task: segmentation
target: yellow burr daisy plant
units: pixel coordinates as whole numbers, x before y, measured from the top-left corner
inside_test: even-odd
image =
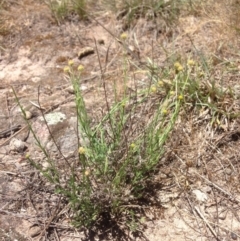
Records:
[[[70,67],[69,66],[65,66],[63,70],[65,74],[66,73],[69,73],[70,71]]]
[[[127,32],[126,34],[125,32],[121,34],[120,37],[122,40],[126,40],[128,37]]]
[[[82,72],[84,70],[84,66],[83,65],[79,65],[77,69],[78,69],[79,72]]]
[[[68,62],[68,66],[72,66],[74,63],[74,61],[73,60],[69,60]]]
[[[78,151],[80,155],[84,155],[86,151],[84,147],[79,147]]]
[[[162,112],[162,114],[167,115],[168,112],[167,109],[163,109]]]
[[[153,93],[156,93],[157,91],[157,90],[156,86],[152,86],[150,90],[152,94]]]
[[[179,95],[178,98],[179,100],[183,100],[183,95]]]
[[[189,59],[187,63],[188,66],[194,66],[195,65],[195,61],[191,59]]]
[[[183,71],[183,66],[178,62],[177,61],[174,65],[176,71],[179,72]]]

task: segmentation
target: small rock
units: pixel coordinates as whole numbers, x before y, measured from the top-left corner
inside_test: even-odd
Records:
[[[25,111],[25,118],[28,120],[32,118],[32,113],[29,111]]]
[[[237,235],[235,233],[231,232],[231,237],[233,240],[237,240]]]
[[[74,94],[75,92],[73,86],[68,86],[70,87],[66,88],[66,91],[70,94]]]
[[[41,81],[41,78],[37,76],[33,77],[31,79],[32,82],[37,83]]]
[[[41,228],[37,226],[34,226],[30,228],[29,233],[32,238],[36,237],[37,236],[41,233]]]
[[[166,179],[167,177],[167,175],[163,173],[160,173],[159,176],[160,179]]]
[[[199,190],[193,190],[192,192],[196,195],[196,199],[201,202],[203,202],[207,201],[208,198],[207,195]]]
[[[62,122],[66,119],[66,115],[64,113],[58,112],[52,112],[45,115],[45,120],[46,120],[48,125],[54,125],[60,122]],[[38,118],[42,121],[44,121],[44,118],[42,117]]]
[[[23,152],[26,148],[26,146],[24,142],[16,138],[13,138],[10,142],[9,147],[10,151],[21,152]]]
[[[86,90],[87,90],[87,86],[83,85],[79,88],[83,91]]]
[[[227,175],[231,175],[232,173],[232,169],[231,168],[227,168],[226,167],[225,172]]]
[[[46,161],[45,160],[42,164],[43,169],[45,170],[49,168],[50,167],[51,167],[50,163]]]

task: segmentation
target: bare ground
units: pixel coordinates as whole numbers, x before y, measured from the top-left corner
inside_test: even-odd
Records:
[[[37,116],[40,111],[28,102],[36,102],[38,95],[38,86],[40,86],[40,103],[47,110],[63,110],[67,117],[74,116],[72,95],[69,90],[70,84],[63,74],[63,68],[70,59],[74,59],[76,65],[81,64],[85,66],[84,75],[84,95],[89,111],[94,113],[104,106],[100,77],[100,69],[96,53],[80,60],[76,57],[80,50],[86,47],[98,48],[101,63],[106,66],[106,77],[110,97],[113,90],[112,82],[119,76],[123,76],[121,58],[123,49],[108,32],[93,20],[80,21],[74,16],[60,25],[57,24],[48,7],[40,1],[23,0],[16,2],[11,0],[4,16],[4,27],[10,31],[0,36],[0,88],[1,130],[4,131],[17,125],[25,126],[15,102],[11,87],[15,89],[22,103],[29,106],[29,110]],[[134,240],[239,240],[240,236],[239,221],[239,204],[240,200],[239,185],[239,150],[240,134],[239,119],[226,120],[220,128],[214,128],[208,123],[212,113],[203,112],[201,116],[187,116],[186,112],[181,114],[185,122],[178,122],[168,144],[168,148],[157,179],[161,186],[158,190],[162,208],[151,206],[146,208],[146,228],[142,237],[135,238],[128,236]],[[66,207],[62,207],[61,214],[56,218],[54,214],[59,198],[49,194],[49,187],[42,187],[37,175],[29,166],[24,157],[26,152],[30,150],[41,160],[41,156],[28,138],[28,132],[23,129],[17,137],[26,142],[27,151],[11,149],[9,142],[13,137],[1,135],[0,152],[0,234],[1,240],[36,240],[40,237],[49,240],[98,240],[93,236],[85,236],[85,231],[75,229],[70,225]],[[129,45],[137,39],[140,57],[128,56],[136,65],[141,66],[148,56],[154,59],[155,63],[163,68],[167,59],[174,55],[198,57],[200,52],[211,58],[215,70],[214,79],[223,86],[237,86],[239,81],[238,37],[225,29],[227,21],[235,21],[229,18],[228,11],[232,11],[230,5],[224,9],[220,0],[211,6],[212,13],[205,12],[181,17],[176,28],[171,28],[160,22],[154,22],[139,19],[129,31]],[[110,12],[104,12],[97,20],[117,36],[121,33],[122,21],[115,19]],[[141,83],[147,79],[146,75],[133,69],[134,78]],[[225,102],[227,107],[239,112],[239,102],[237,97],[232,103]],[[234,70],[225,68],[225,62],[232,63]],[[59,126],[55,131],[58,136],[63,126]],[[108,240],[103,234],[100,240]],[[121,96],[121,82],[118,89]],[[107,52],[109,61],[105,63]],[[119,236],[116,240],[125,240]],[[216,17],[221,13],[222,19]]]

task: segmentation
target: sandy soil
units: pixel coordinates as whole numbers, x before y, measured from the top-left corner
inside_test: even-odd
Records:
[[[84,67],[82,88],[89,112],[95,113],[105,105],[100,77],[101,73],[99,62],[106,67],[107,88],[110,96],[113,91],[113,83],[117,76],[122,76],[121,57],[124,51],[113,36],[95,21],[80,21],[75,17],[58,25],[53,17],[49,8],[41,1],[22,0],[18,1],[9,1],[9,7],[5,15],[5,25],[10,29],[9,33],[0,36],[0,130],[3,131],[20,124],[22,129],[26,125],[16,104],[12,89],[14,88],[22,104],[36,116],[41,112],[31,102],[37,103],[38,97],[44,110],[58,110],[65,114],[68,120],[74,117],[73,97],[70,88],[71,84],[64,74],[63,69],[70,59],[74,60],[76,68],[81,63]],[[168,241],[173,240],[193,240],[197,241],[224,240],[240,240],[239,211],[240,196],[239,183],[239,142],[240,132],[238,119],[226,123],[226,128],[216,133],[207,125],[208,113],[204,114],[195,121],[200,124],[179,122],[170,141],[172,149],[168,155],[159,179],[163,186],[159,191],[159,199],[162,203],[162,208],[147,207],[146,229],[143,236],[132,240]],[[45,240],[98,240],[86,238],[83,230],[77,230],[71,227],[67,219],[65,223],[60,223],[56,220],[50,220],[49,206],[54,207],[57,197],[48,195],[47,190],[41,190],[43,197],[35,191],[38,187],[36,172],[29,170],[28,162],[24,159],[26,148],[18,149],[11,147],[12,137],[0,136],[0,240],[37,240],[47,224]],[[199,53],[210,52],[239,66],[235,50],[227,45],[228,41],[223,36],[224,32],[216,31],[220,27],[213,19],[192,15],[181,18],[178,27],[173,30],[160,22],[154,23],[145,19],[139,19],[129,33],[129,46],[133,45],[140,55],[128,57],[140,67],[150,55],[158,66],[164,66],[167,57],[164,51],[185,55],[189,53],[193,56]],[[121,33],[122,21],[116,20],[110,12],[106,12],[96,19],[117,36]],[[221,72],[221,63],[216,60],[216,70],[223,79],[224,86],[236,86],[239,78],[239,68],[232,74]],[[26,127],[17,136],[37,158],[41,158],[40,153],[33,144]],[[69,122],[56,126],[56,137],[66,136],[73,131]],[[87,47],[95,48],[95,53],[79,60],[78,53]],[[132,73],[140,84],[146,80],[146,73]],[[44,137],[44,126],[39,126],[39,131]],[[37,126],[39,122],[33,117],[32,122]],[[74,149],[66,144],[65,150]],[[122,88],[118,87],[119,96]],[[138,45],[133,44],[136,38]],[[234,108],[239,104],[237,99]],[[26,186],[30,191],[25,192]],[[106,62],[107,52],[109,60]],[[100,58],[98,61],[97,50]]]

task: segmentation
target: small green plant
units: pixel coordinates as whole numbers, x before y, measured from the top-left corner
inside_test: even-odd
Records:
[[[159,27],[164,28],[167,26],[169,27],[175,23],[179,16],[181,12],[188,8],[192,8],[192,1],[189,0],[185,1],[171,0],[167,1],[161,0],[154,0],[150,1],[142,0],[126,0],[122,1],[118,0],[113,1],[111,0],[104,0],[103,2],[88,0],[45,0],[45,1],[51,10],[54,17],[57,21],[59,23],[65,19],[67,19],[72,13],[78,15],[80,19],[84,19],[88,16],[95,15],[91,10],[93,5],[98,5],[98,8],[105,10],[106,8],[111,10],[115,15],[117,12],[117,18],[119,19],[124,18],[124,28],[130,27],[132,22],[133,22],[140,17],[145,18],[149,20],[157,20]]]
[[[140,17],[150,20],[159,19],[156,21],[160,21],[162,25],[170,26],[177,20],[181,10],[182,10],[184,5],[190,5],[191,1],[183,1],[171,0],[167,1],[161,0],[154,0],[150,1],[144,0],[127,0],[121,1],[117,0],[113,1],[109,0],[104,0],[103,3],[114,12],[118,12],[118,18],[122,18],[125,20],[125,24],[128,28],[131,24],[133,22]],[[160,26],[163,27],[165,26]]]
[[[79,150],[78,160],[72,165],[66,160],[67,164],[66,171],[68,179],[62,182],[61,173],[56,161],[52,160],[37,138],[34,134],[37,144],[41,148],[49,163],[49,167],[44,169],[29,156],[27,157],[31,164],[41,172],[47,180],[56,185],[56,192],[64,195],[68,200],[71,205],[74,214],[73,221],[74,225],[79,226],[89,226],[101,219],[103,213],[109,212],[112,217],[117,217],[123,214],[127,215],[132,229],[135,225],[136,221],[135,211],[126,204],[134,203],[143,197],[144,191],[147,187],[147,182],[152,179],[151,173],[157,165],[164,151],[163,146],[171,130],[178,115],[182,101],[177,99],[170,100],[170,95],[165,96],[165,101],[160,100],[157,104],[155,112],[149,115],[149,120],[140,121],[132,117],[146,104],[144,103],[148,103],[155,94],[148,90],[145,91],[142,98],[134,104],[130,104],[130,97],[124,96],[122,100],[115,102],[111,107],[109,102],[109,109],[96,126],[91,126],[91,119],[88,115],[82,94],[79,87],[83,67],[79,65],[77,73],[73,68],[73,62],[70,61],[68,66],[64,69],[73,85],[75,93],[76,108],[78,120],[78,129],[84,138],[79,141]],[[139,127],[133,128],[138,122],[145,126],[145,128]],[[164,106],[168,110],[168,114],[162,112]],[[145,107],[140,111],[150,112]],[[179,95],[182,94],[183,89],[179,89]],[[29,126],[31,131],[33,132],[30,124]]]
[[[45,0],[46,4],[48,5],[51,10],[54,17],[57,21],[59,23],[61,22],[68,17],[69,17],[70,14],[73,13],[78,15],[80,19],[84,19],[86,16],[86,1],[84,0]]]
[[[54,17],[57,21],[59,23],[66,18],[69,12],[69,0],[59,0],[61,1],[55,0],[45,0],[46,4],[48,5],[51,10]]]
[[[5,36],[9,34],[10,32],[10,27],[8,23],[8,18],[6,12],[7,14],[7,10],[9,6],[8,7],[9,3],[7,1],[3,0],[1,0],[0,3],[0,35]],[[3,48],[0,45],[0,47],[2,50]]]
[[[80,19],[84,19],[87,15],[86,8],[86,0],[72,0],[72,8],[74,12],[78,15]]]
[[[126,83],[128,79],[127,70],[124,66],[124,94],[119,98],[115,97],[112,103],[108,100],[104,78],[103,83],[106,105],[106,110],[99,119],[97,124],[92,124],[90,115],[87,110],[81,90],[81,75],[84,70],[83,66],[74,67],[74,62],[70,61],[64,69],[65,74],[73,86],[75,94],[76,112],[78,123],[77,129],[79,138],[78,143],[78,158],[72,162],[64,158],[66,163],[64,173],[57,160],[52,160],[51,155],[45,149],[34,132],[30,124],[29,125],[37,144],[45,155],[49,165],[44,168],[28,154],[27,158],[30,163],[42,173],[45,178],[55,186],[55,192],[64,196],[70,205],[72,212],[72,223],[77,227],[91,227],[104,221],[106,217],[118,223],[124,222],[128,229],[134,232],[141,223],[138,213],[141,208],[141,202],[148,200],[147,192],[154,180],[154,173],[158,171],[159,164],[164,153],[164,146],[175,125],[179,115],[189,111],[196,111],[200,113],[203,108],[208,109],[213,119],[212,124],[221,122],[221,117],[229,117],[229,113],[223,110],[224,99],[231,95],[229,91],[222,91],[213,82],[209,82],[202,70],[202,66],[190,59],[184,65],[177,61],[169,68],[162,70],[158,68],[151,59],[148,59],[149,84],[143,88],[135,91],[135,96],[126,95]],[[23,114],[25,110],[21,107]]]

